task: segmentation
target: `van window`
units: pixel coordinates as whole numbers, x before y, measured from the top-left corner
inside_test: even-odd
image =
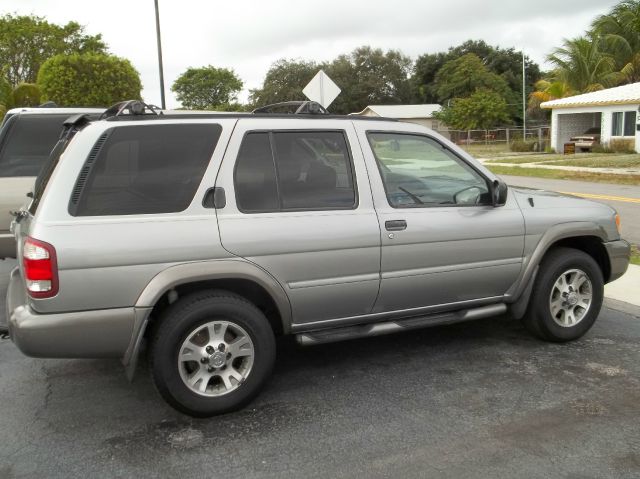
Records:
[[[3,126],[1,135],[0,158],[0,177],[33,177],[37,176],[43,164],[60,137],[64,122],[70,115],[45,114],[47,115],[18,115],[6,122]]]
[[[171,213],[185,210],[192,201],[210,160],[222,130],[221,126],[216,124],[160,124],[124,126],[111,129],[96,144],[91,152],[74,188],[70,204],[70,213],[75,216],[91,216]]]

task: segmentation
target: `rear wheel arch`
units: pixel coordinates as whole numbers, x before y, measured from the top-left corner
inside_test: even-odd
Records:
[[[220,289],[235,293],[253,303],[262,310],[270,321],[274,321],[273,327],[276,334],[289,332],[291,322],[291,308],[288,297],[284,289],[277,280],[266,271],[250,262],[239,260],[215,260],[193,263],[179,264],[166,269],[154,277],[140,295],[135,306],[139,308],[153,308],[151,314],[155,313],[165,305],[174,302],[177,296],[203,289]]]
[[[223,291],[234,294],[243,298],[255,306],[264,314],[276,336],[282,335],[289,331],[289,323],[285,325],[283,316],[276,301],[263,285],[254,280],[243,278],[232,277],[215,278],[206,280],[190,281],[188,280],[165,290],[155,303],[149,316],[148,327],[152,327],[164,310],[178,299],[197,292],[206,291]]]
[[[276,336],[289,333],[292,320],[291,306],[286,292],[277,280],[266,271],[251,263],[243,260],[231,259],[179,264],[166,269],[154,277],[140,295],[135,305],[136,315],[129,346],[122,359],[128,379],[133,380],[142,339],[149,336],[157,326],[160,313],[182,295],[205,290],[222,290],[241,296],[258,307],[267,319],[271,328]]]

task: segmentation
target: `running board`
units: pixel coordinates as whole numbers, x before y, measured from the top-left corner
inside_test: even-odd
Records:
[[[400,319],[378,323],[359,325],[302,333],[295,335],[296,341],[302,345],[311,345],[342,341],[358,338],[382,335],[386,334],[431,326],[444,325],[495,316],[507,312],[507,306],[501,303],[461,311]]]

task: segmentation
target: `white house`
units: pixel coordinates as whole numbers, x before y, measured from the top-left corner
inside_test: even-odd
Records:
[[[635,150],[640,153],[640,82],[621,86],[555,100],[542,103],[540,107],[552,110],[551,131],[551,146],[558,152],[563,151],[563,146],[573,136],[584,133],[588,129],[594,127],[600,127],[602,144],[607,144],[613,139],[628,139],[635,143]]]
[[[441,109],[440,104],[412,104],[408,105],[371,105],[366,107],[363,111],[351,114],[356,115],[380,117],[390,118],[413,123],[419,124],[440,132],[446,132],[447,127],[437,120],[433,118],[434,113]]]

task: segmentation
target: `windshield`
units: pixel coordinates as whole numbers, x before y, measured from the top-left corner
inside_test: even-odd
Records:
[[[2,139],[0,149],[0,177],[33,177],[37,176],[43,164],[58,140],[65,120],[70,115],[45,114],[47,115],[18,115],[6,122],[2,130]]]

